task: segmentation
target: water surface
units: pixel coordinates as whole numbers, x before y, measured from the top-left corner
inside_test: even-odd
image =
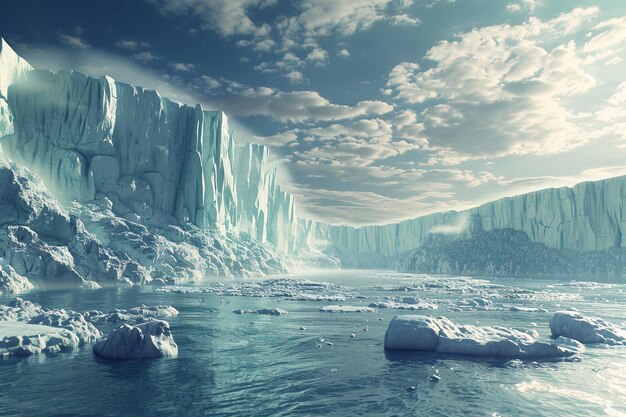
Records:
[[[384,333],[390,319],[403,311],[381,309],[379,313],[320,313],[318,307],[337,303],[203,294],[158,293],[149,287],[139,288],[36,292],[23,296],[48,308],[69,308],[77,310],[128,308],[143,304],[172,304],[181,314],[169,320],[179,349],[179,357],[153,360],[109,361],[95,358],[89,346],[69,354],[0,360],[0,416],[179,416],[396,415],[450,416],[521,415],[551,416],[626,415],[626,348],[589,347],[579,361],[526,362],[513,366],[505,360],[476,359],[414,352],[390,353],[383,350]],[[569,306],[623,325],[626,320],[626,285],[576,286],[541,280],[492,279],[484,289],[472,284],[456,287],[437,277],[428,278],[435,286],[413,291],[412,285],[425,283],[425,276],[368,271],[307,275],[309,279],[345,285],[363,297],[347,300],[341,304],[368,305],[376,296],[415,295],[437,301],[441,309],[414,313],[444,315],[462,324],[493,324],[533,328],[548,337],[550,312],[451,311],[445,301],[487,294],[490,300],[513,305],[542,307],[551,312]],[[281,317],[233,314],[234,309],[278,308],[286,309],[290,314]],[[443,379],[438,383],[429,382],[428,377],[436,373]],[[531,290],[525,300],[520,290]],[[539,291],[550,295],[535,297]],[[0,304],[10,299],[0,297]]]

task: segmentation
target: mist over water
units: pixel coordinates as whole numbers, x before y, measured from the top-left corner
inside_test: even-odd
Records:
[[[384,352],[383,341],[386,327],[395,314],[440,314],[462,324],[497,325],[535,329],[547,339],[549,335],[548,321],[555,310],[572,307],[623,326],[626,321],[626,284],[577,284],[540,280],[493,279],[477,280],[465,277],[437,277],[370,271],[344,271],[303,277],[340,285],[349,298],[342,302],[288,300],[284,297],[248,297],[201,293],[160,293],[149,287],[142,288],[35,292],[23,296],[48,308],[68,308],[78,311],[134,307],[143,304],[172,304],[181,314],[169,319],[180,357],[154,360],[109,361],[95,358],[89,345],[73,353],[54,356],[36,355],[26,359],[0,360],[0,416],[133,416],[350,415],[524,415],[557,416],[618,415],[626,413],[623,378],[626,362],[623,347],[588,347],[580,361],[515,361],[484,359],[415,352]],[[330,304],[367,305],[377,297],[416,296],[439,304],[439,310],[409,311],[382,309],[377,313],[321,313],[318,308]],[[460,299],[482,296],[502,305],[541,307],[549,312],[479,311],[453,311]],[[235,309],[281,308],[290,312],[287,316],[237,315]],[[438,384],[427,380],[433,373],[443,378]],[[225,281],[226,286],[256,281]],[[10,298],[3,297],[0,302],[6,304]]]

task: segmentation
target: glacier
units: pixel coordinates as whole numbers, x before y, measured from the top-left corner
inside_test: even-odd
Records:
[[[300,241],[326,241],[326,252],[340,258],[343,267],[373,268],[382,267],[416,272],[437,273],[515,275],[515,270],[498,270],[497,265],[486,265],[478,269],[472,266],[474,259],[458,255],[460,244],[450,249],[454,256],[444,256],[440,243],[449,246],[452,239],[461,242],[471,241],[473,245],[468,252],[490,254],[495,244],[508,259],[521,256],[522,250],[516,255],[520,243],[529,242],[523,249],[542,256],[558,258],[558,262],[565,263],[578,258],[585,262],[571,271],[564,270],[562,275],[576,276],[590,274],[594,276],[626,277],[626,243],[622,238],[626,225],[626,176],[591,182],[583,182],[572,187],[552,188],[496,200],[468,210],[440,212],[393,224],[357,227],[327,224],[301,218],[298,223]],[[544,270],[538,267],[520,275],[555,274],[546,263]],[[416,266],[424,259],[429,261],[422,270]],[[601,271],[607,260],[613,269]],[[588,265],[597,265],[598,271],[589,271]],[[465,269],[457,267],[458,262],[470,265]]]
[[[276,168],[269,161],[267,148],[256,144],[236,145],[225,114],[220,111],[205,111],[199,104],[193,107],[162,98],[157,92],[118,82],[107,76],[95,78],[70,70],[59,71],[33,70],[9,87],[8,104],[13,116],[13,133],[4,139],[6,152],[57,187],[65,199],[87,202],[104,195],[113,203],[112,212],[129,220],[153,223],[192,224],[200,228],[249,234],[259,241],[271,243],[287,253],[294,250],[296,223],[295,203],[291,195],[282,191],[276,179]]]
[[[305,266],[332,268],[381,268],[424,273],[484,275],[589,277],[595,279],[626,277],[626,251],[622,236],[626,223],[626,176],[573,186],[543,190],[493,201],[468,210],[436,213],[393,224],[357,227],[334,225],[298,217],[294,197],[281,187],[276,164],[268,148],[257,144],[238,144],[225,113],[184,104],[159,96],[159,92],[120,82],[107,76],[92,77],[70,69],[56,72],[33,68],[0,39],[0,143],[2,147],[0,211],[0,292],[24,292],[34,287],[77,286],[97,288],[104,285],[173,284],[201,281],[206,275],[239,276],[274,275]]]
[[[33,68],[1,38],[0,43],[0,228],[0,292],[23,292],[35,287],[68,286],[97,287],[115,284],[133,285],[154,282],[173,284],[198,281],[207,275],[241,276],[285,274],[298,253],[296,210],[294,197],[280,188],[276,165],[265,145],[236,143],[226,115],[221,111],[206,111],[200,105],[189,106],[162,97],[155,91],[118,82],[107,76],[91,77],[72,70],[51,71]],[[325,258],[319,252],[306,262]]]

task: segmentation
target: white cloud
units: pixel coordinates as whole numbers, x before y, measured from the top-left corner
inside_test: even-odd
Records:
[[[126,39],[122,39],[115,43],[116,47],[129,50],[135,50],[139,48],[145,48],[150,47],[149,43],[131,40]]]
[[[325,62],[328,58],[327,52],[321,48],[317,47],[316,47],[308,54],[306,59],[310,61]]]
[[[566,98],[587,93],[598,84],[588,65],[586,53],[564,34],[573,33],[589,25],[599,12],[597,8],[576,9],[545,22],[533,17],[520,25],[499,25],[480,28],[458,35],[454,41],[441,41],[427,52],[426,58],[434,63],[423,71],[418,63],[399,63],[389,74],[386,93],[407,104],[426,106],[420,115],[430,147],[438,153],[431,159],[432,163],[456,163],[468,159],[519,154],[546,154],[568,151],[598,137],[598,133],[590,129],[591,117],[578,113],[565,105]],[[597,27],[616,27],[614,22],[610,25]]]
[[[62,33],[58,33],[57,36],[59,41],[67,45],[77,48],[84,49],[90,46],[86,41],[79,36],[75,36],[69,35]]]
[[[346,49],[341,49],[337,54],[338,56],[343,57],[348,57],[350,56],[350,52]]]
[[[195,69],[195,65],[194,64],[186,63],[169,63],[170,67],[177,71],[182,72],[190,72],[194,70]]]
[[[522,10],[526,10],[530,12],[534,11],[538,5],[539,2],[536,0],[523,0],[513,3],[508,3],[506,7],[507,11],[515,13],[521,12]]]
[[[248,87],[238,88],[231,85],[230,90],[232,94],[222,98],[222,105],[226,111],[233,115],[242,116],[251,116],[256,115],[269,117],[282,121],[324,121],[348,119],[364,116],[386,114],[393,110],[393,106],[381,101],[360,101],[353,106],[334,104],[314,91],[298,91],[286,92],[267,87],[252,88]]]
[[[262,37],[266,36],[269,30],[268,26],[254,24],[248,15],[248,9],[255,8],[262,8],[274,5],[276,0],[149,0],[156,5],[159,11],[165,14],[174,14],[178,15],[187,14],[199,17],[202,21],[202,29],[215,31],[223,37],[227,37],[235,35],[252,35]]]
[[[200,79],[207,89],[211,90],[214,89],[221,87],[221,83],[216,79],[210,76],[206,75],[201,75]]]
[[[304,79],[304,75],[299,71],[293,70],[286,74],[287,79],[288,78],[292,83],[300,82]]]
[[[148,51],[145,51],[134,54],[133,56],[135,59],[145,64],[159,59],[161,58],[157,56]]]

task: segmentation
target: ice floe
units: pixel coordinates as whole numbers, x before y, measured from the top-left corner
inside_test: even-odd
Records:
[[[70,310],[61,309],[57,310],[53,309],[46,309],[35,303],[20,298],[16,298],[7,305],[0,305],[0,322],[3,326],[5,321],[16,321],[25,322],[29,324],[37,324],[67,329],[73,333],[78,337],[80,344],[93,342],[102,336],[101,332],[80,313]]]
[[[609,322],[599,318],[585,316],[579,312],[571,311],[561,311],[554,314],[550,321],[550,328],[554,337],[559,337],[564,336],[586,344],[602,343],[614,345],[617,344],[626,344],[626,331]]]
[[[0,324],[0,357],[13,356],[25,357],[33,354],[44,353],[56,353],[75,349],[80,343],[79,338],[71,331],[64,329],[47,326],[11,321],[2,321]]]
[[[105,358],[116,359],[132,359],[155,358],[178,355],[178,347],[173,338],[168,321],[158,320],[132,326],[125,324],[114,330],[105,338],[98,341],[93,347],[93,352],[97,355]]]
[[[434,351],[444,353],[477,356],[520,358],[556,358],[570,356],[581,352],[585,348],[573,341],[561,344],[556,341],[551,343],[540,341],[537,332],[531,330],[496,326],[457,325],[445,317],[439,317],[412,315],[401,315],[392,319],[385,335],[385,349],[394,350],[405,350]]]
[[[234,313],[239,314],[253,314],[264,315],[281,316],[286,315],[289,313],[287,311],[279,308],[275,308],[273,309],[259,309],[255,310],[245,309],[239,309],[234,311]]]
[[[320,312],[335,313],[354,313],[373,312],[377,312],[377,309],[375,308],[363,306],[339,305],[331,305],[327,306],[321,307],[319,309]]]

